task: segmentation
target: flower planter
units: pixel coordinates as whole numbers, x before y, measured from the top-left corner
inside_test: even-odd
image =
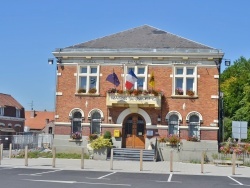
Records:
[[[110,148],[108,147],[103,147],[105,148],[98,149],[94,149],[93,152],[93,159],[98,160],[107,160],[107,158],[110,152]]]

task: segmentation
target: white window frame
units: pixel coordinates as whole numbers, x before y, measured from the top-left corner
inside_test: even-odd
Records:
[[[91,76],[95,76],[96,78],[96,93],[94,94],[99,94],[99,87],[100,83],[99,79],[100,71],[100,66],[98,65],[79,65],[78,68],[78,77],[77,82],[78,80],[77,86],[77,90],[80,89],[80,81],[81,83],[80,79],[81,77],[85,77],[87,78],[86,81],[86,93],[83,94],[88,94],[90,89],[90,78]],[[81,73],[81,68],[82,68],[85,67],[87,68],[87,73]],[[97,72],[95,73],[91,73],[91,68],[97,68]]]
[[[129,69],[132,68],[134,69],[134,72],[138,79],[139,78],[144,78],[143,89],[143,90],[147,90],[147,79],[148,71],[147,66],[138,66],[134,65],[136,66],[126,66],[125,71],[125,75],[129,73]],[[144,74],[138,74],[139,67],[140,68],[144,68],[145,72],[144,70]],[[137,85],[137,81],[136,81],[133,88],[131,89],[138,89]],[[126,82],[126,75],[124,78]]]
[[[192,78],[194,79],[193,86],[193,90],[196,96],[197,94],[197,67],[195,66],[174,66],[173,71],[174,72],[173,79],[173,84],[172,95],[176,95],[175,91],[177,87],[176,84],[176,78],[183,78],[182,88],[183,92],[183,95],[186,96],[187,96],[187,94],[186,92],[188,88],[187,87],[187,82],[186,82],[188,78]],[[181,75],[177,74],[177,69],[179,69],[182,68],[183,70],[183,74]],[[188,75],[187,73],[187,69],[193,69],[193,73],[192,75]]]

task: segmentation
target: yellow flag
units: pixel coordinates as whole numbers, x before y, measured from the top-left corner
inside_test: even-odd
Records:
[[[149,85],[152,87],[156,86],[155,85],[154,72],[152,72],[150,76]]]

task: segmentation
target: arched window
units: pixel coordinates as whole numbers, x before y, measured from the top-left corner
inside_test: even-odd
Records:
[[[179,118],[176,114],[172,114],[169,118],[169,136],[170,134],[173,135],[177,135],[179,134],[178,130],[179,122]]]
[[[100,129],[101,119],[101,115],[98,111],[94,111],[96,112],[92,113],[91,118],[91,134],[100,134]]]
[[[81,127],[82,117],[81,113],[77,111],[75,113],[74,111],[72,122],[72,133],[74,133],[78,132],[82,133]]]
[[[198,116],[195,114],[194,114],[190,116],[189,119],[189,137],[197,137],[195,138],[200,139],[200,131],[199,133],[200,120],[199,116]]]

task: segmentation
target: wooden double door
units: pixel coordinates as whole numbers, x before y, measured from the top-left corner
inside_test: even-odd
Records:
[[[123,141],[122,147],[125,148],[131,148],[144,149],[145,147],[145,120],[140,115],[136,114],[132,114],[127,117],[123,123],[123,132],[122,130],[123,137],[122,141]]]

